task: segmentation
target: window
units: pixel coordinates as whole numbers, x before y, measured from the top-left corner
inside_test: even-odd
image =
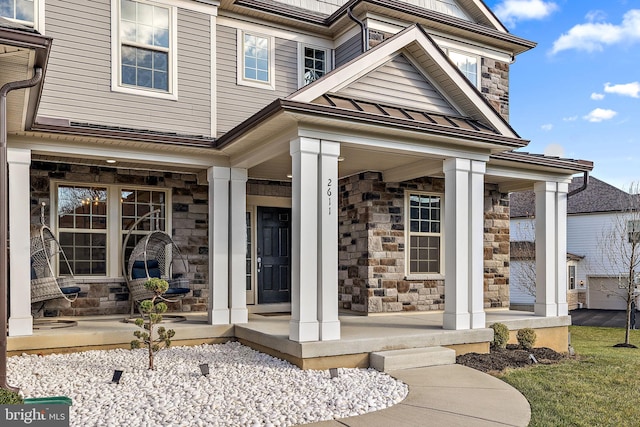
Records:
[[[576,289],[576,266],[574,265],[569,265],[568,268],[568,286],[569,290],[573,290]]]
[[[301,65],[300,69],[301,79],[300,86],[304,86],[317,80],[326,74],[328,70],[329,55],[326,49],[317,48],[306,46],[300,46]]]
[[[462,73],[475,87],[479,87],[479,83],[478,79],[479,75],[478,70],[478,56],[472,56],[450,50],[448,54],[453,63],[455,64]]]
[[[106,275],[107,235],[107,189],[103,187],[91,187],[59,185],[57,194],[58,228],[60,244],[68,259],[75,275]],[[68,274],[66,263],[60,261],[60,273]]]
[[[176,94],[176,76],[177,70],[175,66],[176,57],[175,30],[175,10],[169,7],[161,6],[145,1],[115,0],[119,3],[118,14],[119,18],[118,27],[118,42],[116,47],[118,68],[113,71],[118,80],[112,85],[115,90],[167,97],[167,95]]]
[[[408,274],[442,274],[442,221],[441,217],[442,197],[437,195],[418,193],[408,193],[408,205],[407,210],[409,214],[407,222],[408,228],[407,232],[409,245],[408,256]]]
[[[26,25],[33,26],[35,22],[35,5],[34,0],[0,0],[0,16],[9,19],[14,20]]]
[[[632,243],[636,244],[640,243],[640,221],[638,220],[632,220],[627,222],[627,227],[628,239],[629,243]]]
[[[98,186],[72,185],[59,183],[55,195],[57,199],[57,230],[60,243],[68,259],[74,274],[78,276],[120,276],[122,270],[120,265],[122,244],[126,234],[135,221],[155,209],[159,209],[153,229],[167,230],[169,226],[167,211],[169,192],[165,190],[111,186]],[[125,260],[134,246],[151,228],[151,221],[143,220],[132,233],[125,254]],[[60,273],[67,274],[65,263],[59,263]],[[118,259],[109,259],[110,254]]]
[[[273,56],[273,50],[274,38],[246,32],[238,30],[238,56],[239,60],[238,75],[238,84],[271,89],[275,89],[274,83]]]

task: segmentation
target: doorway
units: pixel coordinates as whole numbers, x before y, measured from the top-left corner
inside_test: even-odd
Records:
[[[258,304],[286,303],[291,301],[291,209],[278,207],[257,207],[256,259],[257,287]]]

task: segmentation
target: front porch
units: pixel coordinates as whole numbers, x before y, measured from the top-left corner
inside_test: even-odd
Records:
[[[236,340],[255,349],[289,361],[304,369],[326,369],[334,367],[369,367],[369,354],[376,351],[443,346],[454,349],[458,355],[470,352],[488,352],[493,335],[492,329],[443,330],[443,312],[415,313],[409,314],[392,314],[361,316],[350,314],[341,314],[339,318],[341,326],[341,339],[332,341],[296,342],[289,339],[290,315],[272,315],[250,314],[249,323],[232,325],[208,325],[206,313],[183,313],[187,320],[183,322],[170,323],[166,326],[177,330],[173,345],[187,345],[210,344]],[[55,329],[36,329],[32,336],[8,337],[8,355],[27,353],[41,354],[74,352],[97,349],[130,348],[129,344],[137,327],[131,323],[124,323],[121,316],[68,317],[79,324],[75,327]],[[562,352],[567,352],[567,333],[571,320],[569,316],[551,317],[538,317],[532,313],[500,309],[486,311],[487,325],[497,322],[505,323],[512,331],[525,327],[535,328],[538,338],[536,346],[546,346]]]

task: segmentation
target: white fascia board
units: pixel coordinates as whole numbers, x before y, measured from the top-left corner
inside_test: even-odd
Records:
[[[528,170],[520,168],[511,168],[504,166],[493,166],[489,164],[487,166],[485,175],[488,175],[503,178],[511,178],[520,180],[524,180],[542,182],[570,183],[573,175],[572,173],[560,172],[560,171],[556,174],[544,171]]]
[[[416,153],[445,158],[461,158],[486,162],[489,162],[489,155],[477,151],[454,148],[446,144],[434,144],[428,145],[411,142],[399,142],[396,140],[380,138],[372,135],[368,136],[352,135],[341,132],[324,131],[315,129],[299,128],[298,133],[298,137],[306,137],[315,139],[335,141],[343,143],[367,147],[384,151],[397,152]]]
[[[473,0],[473,2],[476,6],[486,17],[493,25],[497,31],[504,33],[508,33],[508,31],[505,27],[495,16],[488,8],[484,2],[480,0]]]
[[[151,165],[151,166],[160,164],[169,166],[184,167],[191,167],[197,169],[215,166],[228,166],[229,162],[227,157],[216,155],[209,149],[195,149],[193,153],[170,151],[149,150],[149,148],[136,148],[120,145],[114,146],[75,142],[69,143],[51,140],[20,142],[20,147],[31,149],[33,154],[64,156],[79,158],[113,159],[119,161],[132,162]]]
[[[240,30],[262,34],[281,39],[294,41],[306,44],[309,44],[328,49],[334,49],[334,41],[328,38],[316,34],[300,32],[293,32],[285,27],[281,27],[270,23],[255,22],[229,16],[225,15],[218,16],[217,21],[217,25],[235,28]]]

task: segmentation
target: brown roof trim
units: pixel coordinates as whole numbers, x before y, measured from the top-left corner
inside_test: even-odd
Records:
[[[528,50],[534,48],[537,43],[479,24],[448,15],[395,0],[352,0],[346,3],[335,12],[328,16],[311,12],[306,10],[274,2],[261,0],[236,0],[233,4],[294,19],[305,22],[328,27],[332,25],[346,13],[347,9],[355,7],[361,3],[367,3],[397,11],[407,13],[425,19],[475,33],[518,45]]]
[[[43,118],[39,117],[30,130],[38,132],[54,133],[87,137],[124,140],[140,142],[156,143],[160,143],[168,145],[207,148],[212,148],[215,140],[216,139],[202,136],[194,136],[144,130],[112,127],[83,123],[70,122],[66,120]]]
[[[582,160],[567,159],[523,152],[508,151],[500,153],[492,154],[490,158],[497,160],[503,160],[536,165],[562,168],[575,171],[589,171],[593,170],[594,165],[592,161]]]
[[[42,78],[34,90],[29,90],[29,103],[34,108],[28,108],[25,123],[25,127],[27,130],[31,128],[35,119],[38,110],[43,88],[43,83],[46,75],[46,71],[51,49],[52,39],[53,38],[41,35],[31,28],[24,28],[17,23],[14,27],[0,26],[0,44],[5,44],[35,51],[34,69],[38,67],[42,69]]]
[[[522,147],[527,145],[529,141],[490,133],[458,128],[394,117],[368,113],[361,111],[343,109],[330,106],[282,99],[277,99],[247,120],[238,125],[216,141],[215,147],[220,148],[224,147],[276,114],[282,112],[313,114],[330,118],[347,119],[368,124],[384,124],[403,129],[430,133],[443,136],[454,137],[476,141],[482,141],[507,147]]]

